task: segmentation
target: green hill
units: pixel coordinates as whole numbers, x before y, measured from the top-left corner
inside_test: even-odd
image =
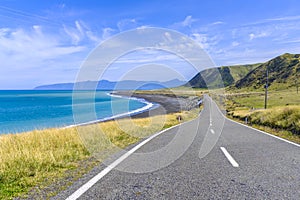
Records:
[[[207,84],[208,85],[212,88],[222,86],[228,86],[232,85],[242,78],[255,68],[261,64],[253,64],[251,65],[244,65],[228,66],[224,66],[216,68],[207,69],[202,71],[192,78],[186,85],[186,86],[190,86],[196,88],[207,88]],[[221,74],[222,80],[221,82],[219,77],[218,78]]]
[[[290,54],[286,53],[258,66],[258,67],[248,73],[245,77],[241,79],[236,82],[235,87],[241,89],[239,88],[257,89],[264,88],[266,81],[266,75],[268,69],[268,80],[270,89],[282,89],[286,88],[293,87],[298,84],[298,80],[300,77],[300,54]]]

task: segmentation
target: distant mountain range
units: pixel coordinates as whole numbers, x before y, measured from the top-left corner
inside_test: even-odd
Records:
[[[148,90],[159,89],[176,87],[184,85],[186,82],[176,79],[175,79],[168,81],[164,82],[150,81],[140,81],[126,80],[118,82],[114,82],[106,80],[96,81],[88,81],[76,83],[76,88],[84,90],[95,89],[95,85],[97,90]],[[74,83],[59,83],[55,84],[47,85],[43,85],[33,88],[36,90],[72,90],[74,86]]]
[[[115,82],[104,80],[97,82],[89,81],[77,83],[77,88],[86,89],[94,89],[93,87],[97,84],[97,90],[148,90],[170,88],[181,86],[186,86],[196,88],[206,88],[209,84],[209,88],[224,87],[230,86],[232,88],[245,88],[256,89],[263,88],[266,82],[266,74],[268,68],[269,76],[268,81],[270,87],[275,89],[293,87],[291,86],[299,85],[300,81],[300,54],[290,54],[286,53],[267,62],[254,64],[245,65],[225,66],[204,70],[195,75],[190,81],[186,82],[176,79],[165,82],[130,81],[132,80]],[[60,84],[45,85],[39,86],[33,89],[40,90],[72,90],[74,86],[74,83],[58,83]],[[217,77],[221,75],[222,79],[220,84]]]
[[[225,66],[206,70],[202,71],[192,78],[186,85],[196,88],[207,88],[208,83],[211,88],[218,87],[217,78],[220,74],[222,78],[224,87],[229,86],[232,88],[246,88],[255,89],[264,88],[266,81],[267,68],[268,70],[268,77],[269,86],[274,89],[282,88],[286,88],[294,86],[300,83],[300,54],[289,54],[287,53],[270,60],[268,62],[249,65]]]

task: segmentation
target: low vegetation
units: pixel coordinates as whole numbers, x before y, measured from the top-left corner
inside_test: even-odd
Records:
[[[0,199],[11,199],[16,196],[25,195],[33,188],[37,186],[41,189],[55,182],[64,178],[68,172],[74,170],[79,167],[80,163],[89,161],[89,158],[103,153],[107,156],[107,152],[112,153],[111,147],[115,147],[124,148],[139,141],[140,139],[160,130],[181,123],[176,119],[179,114],[183,121],[191,120],[196,117],[199,111],[195,110],[189,111],[185,111],[164,116],[154,116],[149,118],[127,119],[123,119],[75,128],[39,130],[20,134],[12,134],[0,136]],[[89,167],[79,173],[77,178],[89,169]],[[132,123],[136,126],[127,126]],[[102,129],[101,133],[95,131]]]
[[[300,144],[300,95],[294,90],[289,90],[285,90],[277,91],[273,90],[269,92],[268,97],[268,109],[264,109],[264,102],[265,94],[262,92],[237,92],[228,94],[227,97],[226,109],[227,109],[229,117],[243,122],[273,134],[295,142]]]

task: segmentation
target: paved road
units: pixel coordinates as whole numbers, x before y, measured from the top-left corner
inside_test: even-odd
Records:
[[[155,137],[119,164],[113,169],[108,169],[103,165],[99,166],[64,192],[55,197],[55,199],[66,199],[77,190],[77,195],[70,196],[80,199],[240,199],[300,199],[300,147],[270,136],[259,131],[246,127],[227,119],[221,114],[216,105],[210,98],[205,97],[205,108],[197,119],[167,131]],[[78,189],[103,169],[107,170],[107,174],[91,185],[82,195],[78,195]],[[155,167],[162,167],[160,169],[152,171]],[[141,174],[142,170],[151,172]],[[167,166],[172,159],[176,160]],[[164,153],[159,150],[163,149]]]

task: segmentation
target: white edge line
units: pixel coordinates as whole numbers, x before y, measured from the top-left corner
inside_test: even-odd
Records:
[[[116,160],[95,176],[83,185],[68,197],[66,200],[75,200],[77,199],[88,190],[102,178],[123,161],[132,154],[144,145],[156,137],[165,132],[179,126],[190,122],[195,120],[195,119],[193,120],[182,123],[176,125],[168,128],[151,136],[140,143],[124,154]],[[200,112],[196,119],[198,118],[202,113],[203,112]]]
[[[299,147],[300,147],[300,145],[296,143],[290,141],[283,138],[279,137],[275,135],[273,135],[269,133],[263,131],[250,126],[248,126],[239,122],[238,122],[226,117],[228,120],[241,125],[248,128],[252,129],[264,134],[280,140],[296,146]]]
[[[229,161],[233,167],[239,167],[239,165],[234,159],[228,152],[225,147],[220,147],[220,148],[226,157]]]
[[[226,119],[230,121],[238,124],[251,129],[259,132],[272,137],[288,143],[294,145],[298,147],[300,147],[300,144],[295,143],[285,139],[271,134],[261,130],[254,128],[250,126],[248,126],[239,122],[233,120],[224,115],[221,111],[217,105],[218,110]]]

